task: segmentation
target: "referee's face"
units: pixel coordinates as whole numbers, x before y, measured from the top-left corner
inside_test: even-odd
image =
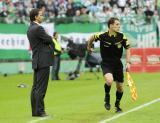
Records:
[[[111,27],[114,32],[119,32],[120,28],[120,22],[117,20],[115,20],[115,21],[112,25]]]

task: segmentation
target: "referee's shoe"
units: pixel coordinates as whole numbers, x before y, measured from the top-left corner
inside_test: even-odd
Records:
[[[105,110],[110,110],[111,107],[110,102],[110,95],[105,95],[105,99],[104,100],[105,102],[104,107],[107,109]]]
[[[106,109],[106,110],[110,110],[111,106],[110,103],[105,103],[104,105]]]
[[[115,110],[116,113],[121,113],[122,111],[121,107],[120,109],[120,104],[119,103],[115,103],[115,108],[116,112]]]

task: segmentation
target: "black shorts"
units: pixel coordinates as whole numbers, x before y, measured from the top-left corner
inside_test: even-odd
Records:
[[[124,81],[123,66],[122,62],[121,61],[115,62],[114,61],[112,62],[113,61],[107,62],[103,62],[102,60],[101,67],[103,72],[103,76],[104,75],[108,73],[111,73],[113,76],[114,81],[123,83]]]

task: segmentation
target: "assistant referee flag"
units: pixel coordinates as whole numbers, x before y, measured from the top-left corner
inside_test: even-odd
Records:
[[[137,100],[137,92],[136,88],[135,83],[132,78],[129,72],[126,72],[127,81],[130,88],[131,96],[132,100],[135,101]]]

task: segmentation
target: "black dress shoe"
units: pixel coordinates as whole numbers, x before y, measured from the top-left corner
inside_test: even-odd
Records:
[[[38,116],[43,117],[45,117],[50,116],[48,114],[44,113],[43,113]]]
[[[49,116],[49,115],[45,113],[40,113],[42,114],[35,114],[31,115],[34,117],[45,117]]]

